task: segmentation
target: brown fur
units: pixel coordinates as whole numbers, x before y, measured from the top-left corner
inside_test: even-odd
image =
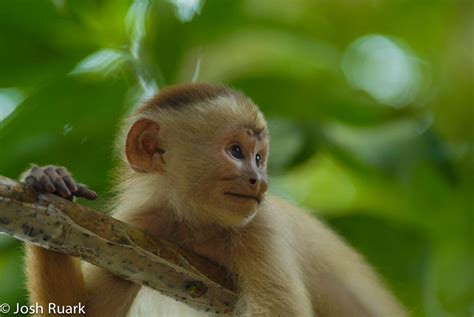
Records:
[[[85,303],[86,297],[84,282],[80,268],[78,259],[71,257],[35,246],[26,245],[26,256],[29,262],[26,268],[26,274],[28,277],[27,286],[30,293],[30,298],[34,300],[32,303],[37,303],[44,308],[45,312],[49,303],[54,303],[58,305],[75,305],[80,302]]]
[[[124,135],[120,145],[124,163],[120,169],[117,184],[117,198],[113,207],[115,217],[208,258],[235,274],[240,293],[236,314],[250,316],[406,316],[402,308],[380,283],[376,275],[359,255],[323,224],[303,211],[271,195],[263,196],[267,188],[266,163],[268,152],[268,134],[264,117],[250,99],[240,93],[222,86],[195,84],[167,89],[137,110],[125,124]],[[133,311],[143,297],[142,290],[136,300],[139,287],[94,267],[85,268],[85,287],[83,287],[81,271],[70,257],[31,247],[36,252],[27,253],[27,270],[31,301],[56,301],[73,302],[82,300],[87,292],[86,308],[89,316],[125,316],[131,307]],[[184,310],[165,313],[160,303],[168,306],[175,305],[158,298],[145,306],[158,305],[153,314],[184,316]],[[229,157],[227,147],[237,142],[247,154],[245,160],[236,160]],[[257,166],[252,162],[257,152],[262,156],[262,166]],[[244,193],[246,198],[230,196],[226,192]],[[188,309],[186,314],[199,314]],[[150,131],[154,131],[155,138],[150,138]],[[60,260],[51,264],[57,256]]]
[[[224,86],[204,84],[205,83],[195,83],[187,85],[181,85],[171,86],[164,89],[158,94],[146,102],[137,112],[142,113],[149,111],[153,111],[159,108],[178,108],[178,109],[198,103],[205,102],[220,96],[228,96],[245,97],[241,93],[237,91]]]

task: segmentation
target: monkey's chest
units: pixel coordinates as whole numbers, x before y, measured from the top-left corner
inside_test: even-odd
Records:
[[[129,312],[128,317],[134,317],[153,316],[162,317],[204,317],[213,316],[196,310],[184,304],[166,296],[162,295],[158,292],[146,287],[142,287],[139,292]]]

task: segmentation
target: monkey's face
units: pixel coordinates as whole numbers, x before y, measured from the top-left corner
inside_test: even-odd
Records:
[[[206,158],[197,156],[193,161],[193,168],[196,178],[191,182],[192,186],[188,187],[189,191],[185,196],[192,197],[197,208],[208,213],[221,224],[234,226],[243,224],[251,220],[262,201],[268,188],[266,167],[268,148],[268,139],[249,129],[236,128],[225,131],[221,133],[217,133],[218,137],[202,151]]]
[[[221,170],[222,194],[230,209],[236,212],[241,211],[245,213],[246,210],[250,211],[262,202],[265,193],[268,187],[266,171],[267,148],[268,144],[267,140],[248,129],[241,129],[230,133],[224,138],[223,143],[226,146],[221,150],[222,162]]]

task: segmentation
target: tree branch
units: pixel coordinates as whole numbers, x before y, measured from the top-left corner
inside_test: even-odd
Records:
[[[26,242],[77,257],[107,270],[127,280],[150,287],[164,294],[199,310],[228,314],[233,311],[237,296],[231,277],[224,269],[205,259],[181,249],[163,240],[154,239],[144,232],[113,218],[97,212],[92,209],[72,202],[52,194],[38,192],[28,185],[0,176],[0,231]]]

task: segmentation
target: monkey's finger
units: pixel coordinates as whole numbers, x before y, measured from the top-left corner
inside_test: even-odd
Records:
[[[78,191],[78,187],[72,177],[68,176],[66,176],[62,178],[65,183],[70,191],[70,192],[74,193]]]
[[[56,169],[57,174],[61,177],[67,186],[69,190],[73,193],[74,193],[78,190],[78,186],[76,184],[74,180],[71,176],[64,168],[61,167]]]
[[[25,183],[29,185],[36,186],[37,186],[37,182],[35,178],[33,177],[35,176],[30,175],[25,178]]]
[[[88,189],[81,184],[80,183],[78,189],[74,194],[75,196],[82,197],[91,200],[95,200],[97,197],[97,193],[93,191]]]
[[[41,184],[40,183],[33,175],[30,175],[25,178],[25,183],[26,183],[32,186],[37,190],[43,191],[54,192],[55,190],[54,186],[51,182],[49,185],[46,181]],[[51,186],[51,187],[49,186],[50,184]]]
[[[28,178],[29,177],[32,177],[38,182],[44,174],[44,170],[36,166],[35,166],[30,170]]]
[[[55,186],[52,182],[50,178],[46,175],[42,175],[39,179],[38,181],[39,187],[43,190],[45,190],[52,193],[56,191],[56,187]]]
[[[47,168],[46,170],[45,168],[45,173],[51,180],[55,186],[56,190],[59,194],[61,196],[65,198],[66,198],[72,195],[66,184],[63,180],[58,174],[54,168]]]
[[[35,166],[30,170],[29,175],[25,178],[25,182],[29,184],[34,186],[37,190],[50,192],[54,192],[56,189],[54,185],[49,178],[43,171],[44,170],[40,168]]]

